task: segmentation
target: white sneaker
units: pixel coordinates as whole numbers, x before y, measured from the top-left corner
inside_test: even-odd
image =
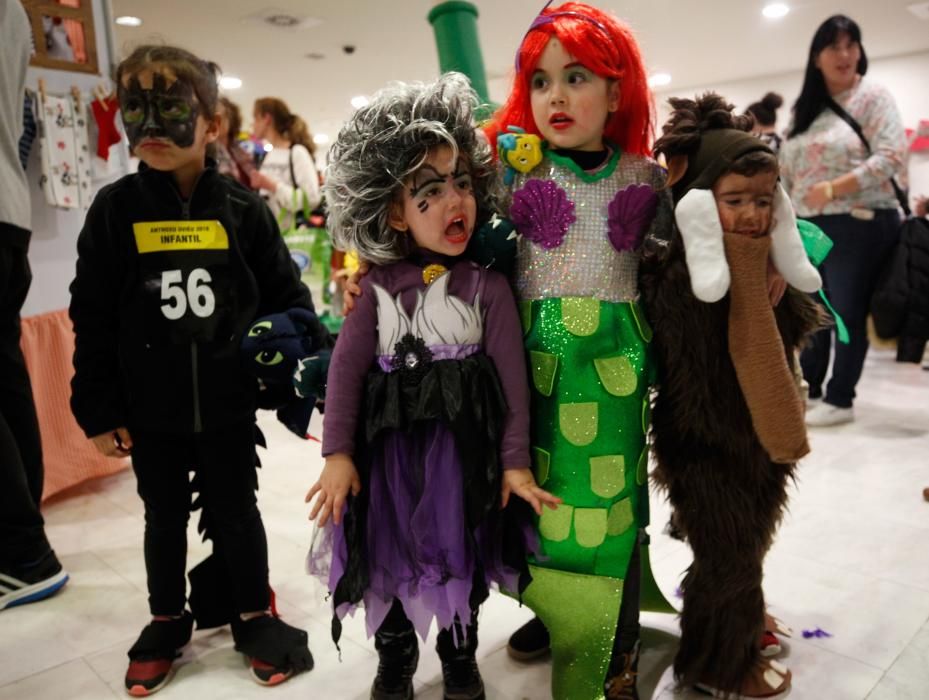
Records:
[[[806,402],[806,406],[807,412],[815,406],[822,404],[823,400],[822,397],[810,398],[812,397],[807,397]]]
[[[854,410],[850,407],[846,408],[838,407],[820,400],[820,402],[808,409],[805,419],[808,426],[815,427],[822,427],[833,426],[851,422],[854,420]]]

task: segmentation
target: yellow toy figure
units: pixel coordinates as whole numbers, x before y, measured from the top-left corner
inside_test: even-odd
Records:
[[[526,133],[524,129],[511,125],[506,128],[509,133],[500,135],[497,141],[500,160],[507,166],[504,176],[504,182],[507,186],[511,185],[517,173],[528,173],[540,163],[543,156],[541,138],[535,134]]]

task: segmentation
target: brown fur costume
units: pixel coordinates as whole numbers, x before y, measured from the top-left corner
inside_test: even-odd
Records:
[[[796,465],[774,463],[759,441],[729,351],[730,294],[713,304],[699,301],[692,291],[682,237],[675,225],[671,240],[664,245],[648,242],[641,273],[641,291],[654,331],[653,345],[658,366],[658,392],[652,415],[653,449],[658,461],[653,480],[668,493],[676,522],[692,547],[694,560],[683,581],[682,637],[674,668],[678,681],[689,686],[703,680],[723,691],[737,692],[759,655],[759,641],[763,631],[765,606],[762,589],[762,565],[787,501],[786,487]],[[794,348],[823,323],[819,311],[808,295],[790,288],[774,311],[788,366],[795,368]],[[700,114],[732,110],[720,98],[707,96],[696,103],[686,101]],[[739,124],[715,114],[721,128],[743,128]],[[671,148],[663,151],[667,157],[674,154]]]

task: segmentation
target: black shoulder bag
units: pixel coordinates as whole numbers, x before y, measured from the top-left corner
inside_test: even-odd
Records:
[[[870,310],[876,333],[882,338],[888,339],[898,337],[903,330],[906,319],[910,290],[909,269],[909,251],[914,236],[925,235],[925,223],[912,216],[906,195],[894,178],[890,178],[893,188],[906,217],[901,226],[898,242],[882,264],[880,273],[870,303]],[[827,101],[827,106],[841,118],[854,130],[865,146],[869,154],[873,151],[859,123],[830,97]]]

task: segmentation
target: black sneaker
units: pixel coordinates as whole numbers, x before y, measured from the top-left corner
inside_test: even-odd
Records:
[[[549,632],[540,618],[536,616],[513,633],[509,639],[507,647],[507,654],[515,660],[525,662],[539,658],[549,653],[550,649],[550,639]]]
[[[39,601],[49,597],[62,588],[68,580],[69,576],[63,569],[54,552],[50,550],[43,558],[29,565],[13,569],[0,569],[0,610],[15,606]]]

